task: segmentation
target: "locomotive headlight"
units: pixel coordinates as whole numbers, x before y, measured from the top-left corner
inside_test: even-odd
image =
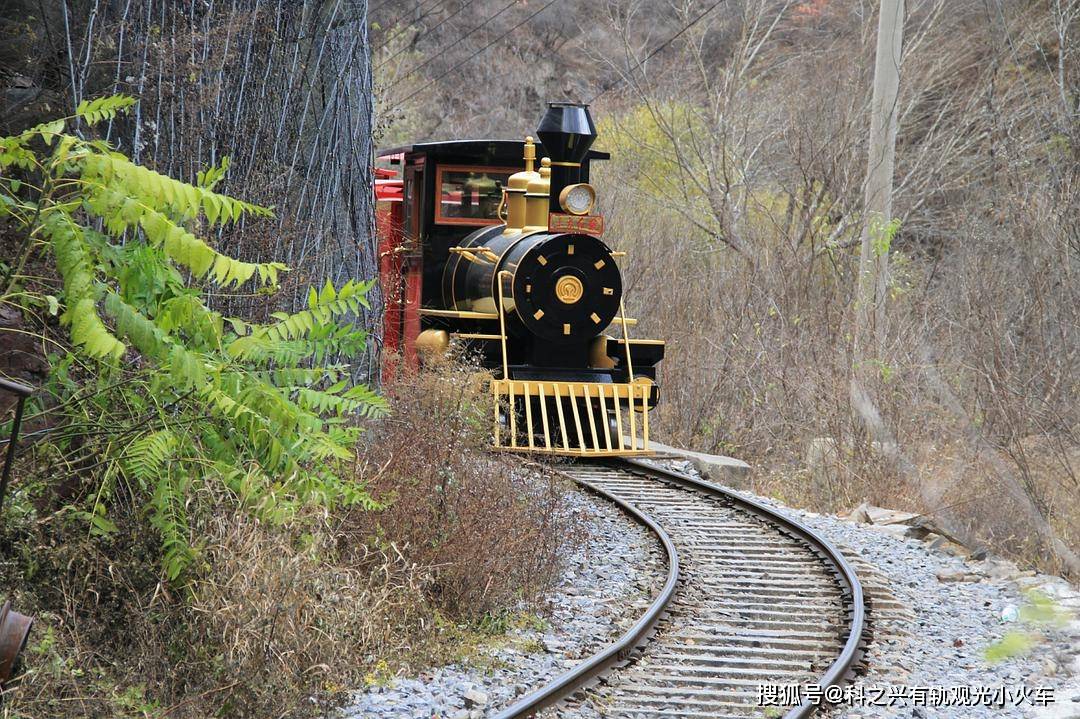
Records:
[[[593,209],[596,199],[596,193],[593,187],[585,182],[566,186],[561,192],[559,198],[560,206],[568,213],[576,215],[586,215]]]

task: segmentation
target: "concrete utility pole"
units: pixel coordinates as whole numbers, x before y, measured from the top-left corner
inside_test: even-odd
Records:
[[[888,247],[884,244],[891,215],[895,146],[898,117],[897,99],[899,86],[904,17],[904,0],[881,0],[871,112],[871,126],[867,174],[864,186],[865,216],[862,230],[856,310],[855,361],[860,364],[868,355],[867,348],[873,337],[876,356],[881,357],[885,342],[885,312],[888,275]]]

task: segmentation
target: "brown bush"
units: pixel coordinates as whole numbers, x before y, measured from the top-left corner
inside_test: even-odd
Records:
[[[490,441],[491,399],[482,392],[479,378],[469,366],[445,367],[438,373],[425,373],[392,387],[394,414],[371,433],[360,470],[376,497],[388,503],[384,510],[364,517],[374,522],[371,531],[383,542],[393,543],[412,562],[431,568],[431,582],[426,589],[431,601],[455,618],[474,619],[521,599],[534,599],[553,577],[562,548],[575,538],[576,524],[566,510],[562,485],[554,476],[534,465],[527,469],[521,462],[484,453]]]
[[[227,510],[198,523],[204,569],[201,577],[185,590],[172,589],[159,581],[154,539],[130,516],[110,543],[90,542],[80,528],[48,545],[35,547],[31,563],[8,557],[3,585],[18,588],[13,597],[21,611],[38,615],[24,659],[24,672],[5,695],[5,709],[13,716],[125,716],[146,710],[155,716],[199,717],[222,713],[229,716],[264,716],[271,709],[279,716],[309,716],[316,708],[312,696],[321,704],[337,698],[341,689],[362,685],[364,675],[380,657],[407,657],[429,639],[431,609],[419,588],[428,581],[426,569],[409,562],[390,547],[376,548],[341,533],[339,517],[313,517],[302,527],[272,527]]]

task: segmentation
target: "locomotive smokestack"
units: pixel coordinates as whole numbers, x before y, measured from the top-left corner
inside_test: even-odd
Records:
[[[549,209],[553,212],[560,212],[559,197],[564,187],[580,182],[581,164],[597,135],[596,129],[586,104],[565,102],[552,102],[539,123],[537,135],[543,144],[545,153],[551,160],[551,179]]]

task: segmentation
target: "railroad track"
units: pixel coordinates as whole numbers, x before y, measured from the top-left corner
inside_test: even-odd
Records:
[[[668,554],[668,579],[645,615],[616,642],[497,715],[495,719],[518,719],[561,701],[602,676],[604,681],[588,689],[589,702],[605,716],[635,719],[639,717],[737,719],[766,715],[760,687],[770,685],[828,688],[845,682],[857,663],[866,619],[865,601],[859,579],[841,553],[809,528],[758,503],[710,483],[633,460],[616,460],[603,463],[575,463],[563,471],[583,487],[613,502],[655,534]],[[799,703],[771,707],[767,716],[808,717],[817,707],[807,699]]]

